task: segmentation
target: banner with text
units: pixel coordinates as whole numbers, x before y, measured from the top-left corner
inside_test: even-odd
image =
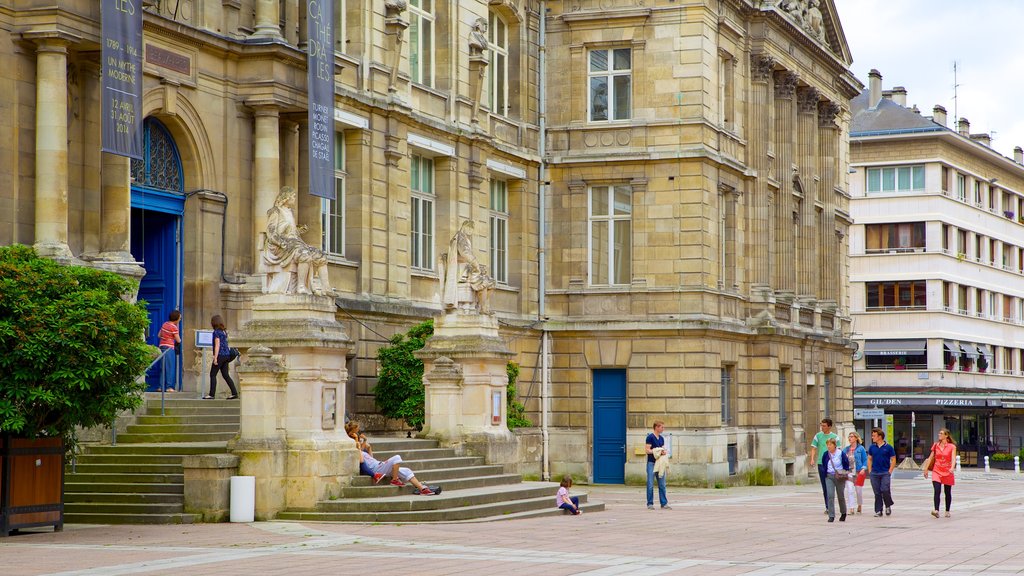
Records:
[[[102,48],[102,151],[138,159],[142,159],[144,150],[142,127],[142,89],[143,23],[141,5],[138,0],[102,0],[101,10],[103,43]]]
[[[307,58],[309,160],[309,190],[312,195],[334,200],[336,196],[335,182],[334,117],[334,45],[333,16],[334,2],[327,0],[307,0],[308,27]]]

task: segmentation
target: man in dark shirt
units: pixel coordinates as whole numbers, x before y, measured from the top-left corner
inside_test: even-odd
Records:
[[[874,503],[875,517],[881,517],[884,503],[886,515],[891,515],[891,507],[893,503],[891,492],[891,476],[896,464],[896,454],[892,446],[885,442],[885,433],[881,428],[872,428],[871,437],[873,443],[868,450],[868,472],[874,494]]]
[[[662,509],[671,509],[667,499],[667,491],[665,474],[655,474],[654,470],[655,466],[656,458],[653,452],[658,448],[664,449],[665,440],[662,434],[664,430],[664,424],[660,419],[653,422],[653,432],[649,433],[645,441],[645,451],[647,455],[647,484],[646,488],[647,504],[648,509],[653,510],[653,486],[655,478],[657,479],[659,498],[659,502]]]

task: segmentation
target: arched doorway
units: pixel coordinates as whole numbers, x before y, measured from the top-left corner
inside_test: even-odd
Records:
[[[141,281],[138,299],[146,302],[150,320],[150,329],[146,339],[149,344],[157,345],[159,328],[173,310],[181,310],[183,291],[183,246],[182,239],[184,204],[184,177],[180,155],[171,134],[159,120],[151,117],[144,120],[144,159],[131,161],[131,252],[135,259],[143,263],[146,273]],[[172,383],[181,383],[180,359],[172,354],[168,374]],[[147,377],[148,389],[159,390],[160,370],[153,370]]]

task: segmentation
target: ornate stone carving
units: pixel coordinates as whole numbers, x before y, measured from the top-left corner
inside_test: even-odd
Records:
[[[477,18],[474,22],[469,37],[469,52],[471,57],[483,55],[487,50],[489,45],[488,36],[488,21],[484,18]]]
[[[268,217],[267,228],[260,259],[260,271],[266,273],[267,277],[263,287],[263,293],[305,294],[328,295],[334,293],[329,283],[326,257],[323,251],[306,243],[300,236],[307,231],[307,226],[297,226],[294,211],[296,200],[296,194],[293,188],[286,186],[281,189],[271,209],[267,211]]]
[[[799,76],[797,73],[787,70],[775,71],[774,77],[775,97],[779,98],[792,99],[795,93]]]
[[[482,90],[485,80],[487,67],[489,63],[487,53],[489,45],[488,36],[488,21],[484,18],[477,18],[474,22],[468,40],[470,67],[472,72],[471,87],[473,99],[472,123],[479,124],[479,112]]]
[[[397,18],[408,9],[408,4],[406,0],[385,0],[385,9],[387,18]]]
[[[819,122],[819,126],[825,128],[832,128],[836,127],[835,120],[841,111],[841,107],[834,102],[827,100],[823,100],[818,104]]]
[[[803,29],[813,38],[827,45],[827,38],[825,30],[823,14],[820,9],[820,0],[780,0],[777,5],[779,9]]]
[[[497,284],[488,272],[487,267],[479,263],[472,248],[473,220],[464,220],[458,232],[451,239],[448,252],[441,255],[440,262],[442,302],[447,310],[457,309],[474,308],[477,313],[489,315],[493,314],[490,303],[491,294]],[[472,298],[468,299],[460,294],[459,286],[467,286],[472,292]],[[472,302],[475,298],[475,307]]]
[[[755,53],[751,55],[751,76],[754,81],[767,82],[772,76],[776,62],[775,58],[769,55],[762,53]]]
[[[820,98],[820,94],[817,89],[810,87],[798,89],[798,110],[802,113],[812,114],[817,112]]]

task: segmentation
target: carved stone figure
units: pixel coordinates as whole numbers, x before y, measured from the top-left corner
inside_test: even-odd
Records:
[[[488,36],[488,21],[484,18],[477,18],[474,22],[469,37],[469,48],[470,56],[480,56],[487,50],[489,45]]]
[[[819,8],[820,4],[820,0],[811,0],[806,14],[806,27],[811,33],[813,37],[824,43],[826,39],[822,13]]]
[[[330,285],[327,268],[327,259],[323,251],[308,244],[301,237],[307,230],[306,226],[297,226],[294,212],[296,201],[296,193],[294,189],[286,186],[281,189],[272,208],[268,212],[268,219],[265,242],[261,257],[261,270],[267,274],[267,280],[264,286],[265,293],[306,294],[312,293],[319,295],[333,294],[333,290]],[[320,280],[318,284],[313,280]]]
[[[385,0],[386,17],[396,17],[407,10],[408,5],[406,0]]]
[[[442,289],[442,302],[447,310],[458,308],[461,303],[459,297],[459,285],[466,285],[473,291],[476,300],[475,307],[478,313],[491,315],[490,298],[491,294],[496,285],[495,280],[488,273],[487,268],[479,263],[473,251],[472,240],[474,225],[471,220],[464,220],[458,232],[451,239],[448,252],[441,255],[440,262]]]
[[[807,9],[806,0],[780,0],[778,7],[790,16],[797,24],[803,27],[805,23],[805,17]]]

